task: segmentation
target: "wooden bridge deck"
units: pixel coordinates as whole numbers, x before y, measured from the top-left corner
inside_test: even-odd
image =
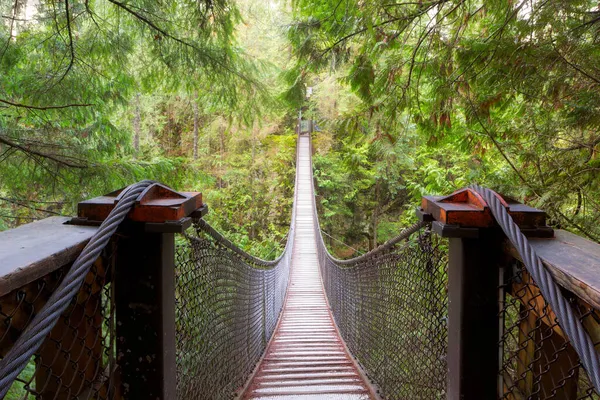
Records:
[[[290,284],[281,319],[261,364],[242,397],[248,399],[345,399],[352,400],[372,398],[371,392],[346,350],[333,321],[326,299],[319,270],[312,215],[314,197],[311,184],[312,170],[310,155],[310,142],[308,137],[301,136],[298,148],[298,194],[294,248],[293,248]]]

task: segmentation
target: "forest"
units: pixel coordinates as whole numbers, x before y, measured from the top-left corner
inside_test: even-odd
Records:
[[[422,0],[416,1],[360,0],[207,0],[185,1],[127,0],[0,0],[0,231],[53,215],[73,215],[78,202],[144,179],[154,179],[176,189],[201,191],[210,209],[207,219],[234,242],[257,256],[274,259],[283,247],[289,224],[294,186],[295,131],[299,110],[319,127],[313,135],[316,187],[323,228],[335,253],[343,259],[375,248],[414,220],[421,195],[445,194],[477,182],[549,213],[552,225],[600,242],[600,4],[590,0]]]

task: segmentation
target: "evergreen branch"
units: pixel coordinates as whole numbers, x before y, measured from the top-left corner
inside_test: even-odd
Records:
[[[505,160],[521,181],[531,189],[539,197],[541,197],[520,172],[501,147],[499,143],[488,129],[479,116],[477,108],[473,103],[471,99],[466,96],[460,96],[467,101],[471,108],[474,116],[478,123],[482,128],[484,133],[492,142],[500,154]],[[474,130],[474,132],[481,133]]]
[[[238,71],[235,70],[223,62],[218,60],[211,56],[205,51],[196,45],[178,37],[173,35],[162,28],[161,28],[147,17],[137,12],[125,3],[114,0],[107,0],[111,3],[122,9],[160,33],[165,37],[185,46],[193,49],[205,56],[215,64],[221,67],[245,81],[257,85],[258,83]]]
[[[585,22],[578,26],[573,29],[574,30],[580,29],[587,26],[592,25],[598,22],[600,22],[600,15],[596,17],[595,17],[590,20]]]
[[[81,169],[87,168],[87,165],[77,164],[73,163],[66,160],[61,159],[53,155],[37,151],[33,149],[24,147],[17,143],[10,141],[4,137],[0,136],[0,142],[8,146],[19,150],[27,155],[31,157],[38,158],[36,157],[48,159],[66,167]]]
[[[413,21],[426,13],[435,6],[441,5],[448,2],[450,0],[440,0],[428,4],[424,7],[419,9],[417,13],[406,16],[398,17],[391,18],[382,22],[375,24],[371,27],[365,27],[351,33],[339,39],[326,49],[322,52],[321,56],[324,56],[340,44],[350,39],[355,36],[359,35],[367,31],[372,28],[378,28],[395,22],[402,21]],[[460,1],[459,5],[463,3],[465,1]]]
[[[13,13],[12,18],[10,18],[9,34],[4,47],[3,48],[1,56],[0,54],[0,59],[4,57],[4,55],[10,44],[10,42],[13,38],[13,35],[14,23],[17,16],[18,2],[18,0],[15,0],[14,4],[13,5]]]
[[[16,18],[15,16],[11,16],[4,15],[0,16],[5,19],[11,20],[11,21],[28,22],[29,20],[21,18]]]
[[[74,107],[88,107],[95,105],[91,103],[87,103],[79,104],[78,103],[62,105],[52,106],[36,106],[19,103],[12,102],[4,99],[0,99],[0,103],[3,103],[14,107],[30,109],[39,110],[43,110],[62,109]]]
[[[0,201],[8,202],[9,203],[22,207],[27,208],[32,210],[46,213],[59,216],[63,216],[63,214],[50,210],[36,207],[19,202],[13,199],[6,198],[2,197],[0,197]]]
[[[68,34],[69,42],[68,44],[70,53],[70,60],[68,66],[66,70],[58,81],[57,84],[61,82],[71,70],[74,64],[75,58],[75,53],[72,33],[71,24],[71,20],[69,10],[69,4],[68,0],[64,0],[65,4],[65,8],[66,26]]]
[[[586,148],[592,150],[596,145],[600,144],[600,137],[597,138],[588,143],[578,143],[572,146],[565,148],[561,148],[555,147],[557,150],[565,152],[565,151],[569,151],[585,149]]]
[[[368,31],[370,29],[367,27],[360,29],[349,34],[339,39],[321,53],[321,57],[324,56],[331,51],[336,47],[342,43],[352,38],[353,37],[361,34]],[[372,26],[374,28],[384,26],[391,23],[396,22],[405,18],[393,18]]]
[[[595,82],[595,83],[600,84],[600,79],[597,78],[587,72],[577,65],[571,62],[559,51],[554,42],[555,41],[552,41],[552,45],[555,51],[563,61],[564,62],[569,66],[577,71],[581,74]]]
[[[0,218],[18,219],[25,219],[33,221],[37,220],[38,218],[31,217],[17,216],[12,215],[0,214]]]
[[[596,237],[594,234],[589,232],[580,225],[574,221],[569,217],[556,208],[553,210],[561,217],[570,224],[579,230],[579,231],[590,239],[598,243],[600,243],[600,238]]]

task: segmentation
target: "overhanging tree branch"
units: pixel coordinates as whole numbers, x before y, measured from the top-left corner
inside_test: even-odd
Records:
[[[41,110],[64,109],[74,107],[87,107],[94,106],[94,104],[90,103],[76,104],[78,103],[71,104],[51,106],[36,106],[23,104],[10,101],[4,99],[0,99],[0,103],[3,103],[14,107],[30,109]]]
[[[31,148],[28,148],[9,140],[4,137],[0,136],[0,143],[4,144],[8,146],[16,149],[30,156],[35,156],[41,158],[48,159],[66,167],[81,169],[87,168],[87,166],[80,164],[76,164],[67,160],[62,159],[53,155],[44,153]]]
[[[233,69],[224,63],[207,54],[207,52],[201,49],[193,43],[192,43],[173,35],[157,25],[145,16],[137,12],[125,3],[114,0],[108,0],[109,2],[122,9],[160,33],[165,37],[185,46],[194,49],[220,67],[237,76],[247,82],[258,85],[258,83],[238,71]]]
[[[69,0],[64,0],[65,4],[65,8],[66,26],[68,34],[69,42],[70,60],[68,66],[66,70],[61,77],[58,82],[59,84],[63,80],[72,68],[75,60],[75,53],[72,32],[71,25],[71,21],[69,9]]]
[[[62,216],[63,214],[51,210],[35,207],[18,201],[13,199],[8,198],[0,197],[0,201],[8,202],[9,203],[22,207],[27,208],[32,210],[46,213],[59,216]]]

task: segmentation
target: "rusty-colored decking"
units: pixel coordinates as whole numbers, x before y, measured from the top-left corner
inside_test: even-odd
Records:
[[[279,324],[262,362],[241,398],[248,399],[345,399],[352,400],[373,398],[370,390],[346,350],[332,319],[326,299],[319,270],[312,215],[314,197],[311,184],[312,170],[310,155],[310,142],[307,136],[299,136],[297,169],[298,179],[295,239],[292,257],[291,276],[286,301]]]

